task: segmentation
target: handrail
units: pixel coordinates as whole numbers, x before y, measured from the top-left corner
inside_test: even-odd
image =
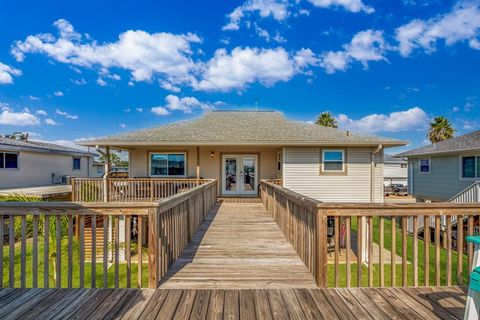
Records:
[[[0,202],[0,239],[8,239],[9,245],[6,251],[8,263],[4,264],[4,250],[0,250],[0,287],[40,287],[43,278],[43,287],[82,287],[86,285],[107,287],[111,276],[108,271],[111,264],[114,271],[114,286],[119,288],[122,277],[126,282],[121,286],[132,287],[132,281],[139,287],[143,287],[144,261],[143,246],[148,245],[148,286],[155,289],[168,269],[179,256],[216,202],[217,196],[217,180],[209,181],[167,198],[152,202],[125,203],[115,202]],[[90,284],[87,278],[86,262],[90,262]],[[97,279],[97,266],[103,269],[102,279]],[[31,283],[27,283],[27,273],[31,275]],[[137,265],[135,281],[133,265]],[[20,269],[20,275],[16,276],[16,268]],[[43,252],[44,260],[38,259]],[[136,241],[132,238],[136,234]]]
[[[473,257],[473,246],[464,242],[465,235],[472,235],[479,227],[480,203],[325,203],[307,197],[303,197],[292,191],[265,180],[261,180],[262,201],[287,238],[316,279],[320,287],[339,286],[341,277],[345,279],[344,285],[348,287],[352,285],[351,280],[352,269],[356,263],[357,286],[418,286],[423,278],[423,285],[461,285],[466,281]],[[401,284],[396,280],[397,266],[401,275]],[[396,268],[385,267],[386,258],[390,261],[390,265]],[[424,234],[421,238],[418,233],[423,227]],[[345,263],[340,263],[340,255],[344,256]],[[432,260],[429,252],[435,253]],[[367,270],[365,278],[363,265]],[[390,247],[386,247],[386,243],[391,243]],[[445,227],[440,223],[445,220]]]
[[[448,202],[480,202],[480,181],[477,181],[472,184],[463,190],[458,193],[447,201]],[[467,201],[464,200],[469,200]]]

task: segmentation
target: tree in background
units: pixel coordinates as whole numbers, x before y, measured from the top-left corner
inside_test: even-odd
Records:
[[[338,128],[338,125],[336,120],[332,114],[333,113],[327,112],[322,112],[318,117],[315,123],[315,124],[327,127],[334,128]]]
[[[118,166],[128,166],[128,161],[122,160],[118,155],[114,153],[110,153],[110,161],[113,165]],[[100,156],[99,160],[100,162],[104,162],[105,160],[103,156]]]
[[[456,130],[453,127],[450,121],[446,117],[442,116],[438,116],[434,118],[433,122],[430,123],[430,127],[428,131],[427,136],[431,143],[435,143],[449,139],[453,137]]]

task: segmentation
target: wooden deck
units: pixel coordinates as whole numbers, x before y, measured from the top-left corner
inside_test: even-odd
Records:
[[[180,257],[169,270],[166,276],[161,283],[161,288],[170,289],[258,289],[305,288],[317,288],[314,278],[258,199],[250,199],[244,202],[232,200],[220,201],[211,212]]]
[[[466,299],[464,291],[457,287],[444,287],[442,288],[398,288],[312,289],[252,290],[185,290],[143,289],[6,289],[0,290],[0,318],[5,319],[190,319],[348,319],[463,319],[464,306]]]

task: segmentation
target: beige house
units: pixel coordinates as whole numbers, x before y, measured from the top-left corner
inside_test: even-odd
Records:
[[[153,128],[139,130],[82,142],[81,145],[96,147],[100,150],[120,149],[129,151],[129,178],[163,178],[167,179],[192,178],[219,179],[219,192],[223,196],[257,196],[260,179],[280,179],[285,187],[302,194],[322,201],[375,202],[383,202],[383,148],[405,145],[402,141],[381,137],[356,134],[350,132],[286,119],[280,112],[264,111],[210,111],[198,119],[173,123]]]
[[[25,136],[19,137],[0,137],[0,189],[10,188],[40,186],[55,184],[66,183],[66,177],[89,177],[91,172],[91,165],[94,154],[75,149],[53,144],[36,141],[31,141]]]

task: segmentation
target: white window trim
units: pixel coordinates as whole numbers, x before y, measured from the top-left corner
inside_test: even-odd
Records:
[[[148,161],[148,169],[149,177],[173,178],[183,178],[187,177],[188,167],[187,157],[187,153],[185,152],[177,152],[171,151],[173,152],[168,151],[170,152],[149,152]],[[153,154],[167,154],[165,155],[174,154],[180,154],[184,155],[185,163],[184,174],[182,175],[153,175],[151,171],[152,171],[151,162],[151,155]],[[168,167],[168,157],[167,159],[167,169]]]
[[[430,157],[423,157],[418,159],[418,173],[424,175],[426,175],[431,174],[432,168],[432,162]],[[428,160],[429,166],[429,171],[425,172],[421,171],[421,160]]]
[[[16,152],[4,151],[0,151],[1,156],[3,157],[3,162],[5,167],[5,154],[16,154],[17,156],[17,167],[15,168],[10,168],[0,167],[0,170],[8,170],[10,171],[15,170],[19,170],[20,166],[20,153]]]
[[[346,172],[345,167],[345,149],[322,149],[322,172],[329,173],[344,173]],[[341,152],[342,154],[342,170],[325,170],[325,165],[324,167],[325,161],[325,153],[328,152]],[[335,162],[333,161],[326,161],[329,162]]]
[[[81,171],[82,169],[81,170],[82,166],[82,160],[81,162],[82,158],[80,157],[72,157],[72,171]],[[76,169],[75,167],[74,169],[74,161],[75,159],[79,159],[80,161],[80,168]]]
[[[480,159],[480,155],[460,155],[459,158],[459,180],[462,181],[475,181],[480,180],[480,177],[478,177],[479,173],[478,171],[477,173],[477,161],[480,161],[476,159]],[[475,177],[463,177],[463,158],[466,157],[475,157]]]

